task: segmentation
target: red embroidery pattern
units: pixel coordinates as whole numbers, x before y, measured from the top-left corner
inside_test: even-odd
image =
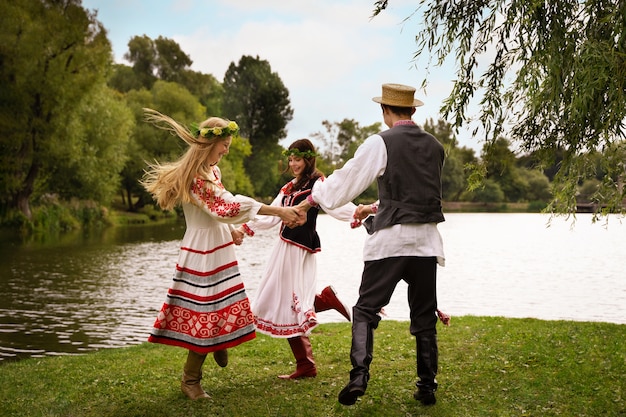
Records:
[[[221,179],[216,168],[214,167],[213,166],[212,170],[215,177],[215,183],[219,188],[223,189],[225,188],[222,183],[221,180]]]
[[[292,294],[292,302],[291,309],[296,313],[300,313],[301,311],[300,302],[299,298],[296,294],[295,292],[293,293]]]
[[[220,217],[235,217],[239,215],[241,211],[241,204],[236,202],[229,202],[214,193],[209,187],[205,187],[205,180],[200,178],[196,178],[192,187],[192,193],[198,196],[201,201],[207,208],[209,210],[216,213]],[[223,189],[223,185],[218,181],[218,186]]]
[[[310,310],[305,313],[305,321],[299,325],[297,323],[287,324],[279,324],[264,320],[257,316],[255,316],[255,320],[257,329],[272,335],[279,336],[293,336],[305,334],[318,325],[316,315],[313,310]]]
[[[210,314],[193,311],[183,307],[174,305],[164,305],[157,318],[153,327],[156,329],[165,329],[193,337],[204,339],[227,335],[254,323],[254,316],[250,310],[249,301],[246,299],[233,304],[222,310],[216,311]]]
[[[294,183],[290,181],[281,188],[281,193],[288,195],[290,194],[293,188]]]
[[[245,232],[248,236],[254,236],[255,232],[251,229],[250,228],[247,224],[243,224],[242,226]]]

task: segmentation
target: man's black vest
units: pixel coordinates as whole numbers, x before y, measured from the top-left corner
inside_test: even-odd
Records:
[[[442,193],[441,176],[445,156],[443,146],[436,138],[416,125],[398,125],[380,134],[385,144],[387,151],[387,164],[384,175],[378,178],[379,205],[377,214],[373,217],[369,233],[397,224],[416,223],[438,223],[444,221],[441,204]]]

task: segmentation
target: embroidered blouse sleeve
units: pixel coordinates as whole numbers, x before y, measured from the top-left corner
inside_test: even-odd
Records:
[[[192,187],[192,194],[193,202],[203,210],[204,212],[220,222],[235,224],[246,222],[254,218],[261,207],[261,203],[249,197],[240,195],[234,195],[224,188],[219,178],[219,170],[215,171],[217,180],[211,180],[199,178],[195,178]]]

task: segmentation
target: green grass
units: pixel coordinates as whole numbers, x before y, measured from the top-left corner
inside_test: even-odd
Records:
[[[293,358],[286,341],[258,335],[256,339],[231,350],[228,368],[219,368],[209,356],[205,365],[203,386],[213,397],[209,400],[189,401],[181,394],[179,380],[186,353],[183,349],[150,344],[117,349],[106,349],[86,355],[36,358],[0,365],[0,416],[124,417],[129,416],[170,417],[219,416],[360,416],[626,416],[626,325],[598,323],[465,316],[452,318],[451,327],[439,327],[440,358],[436,406],[425,407],[411,398],[416,378],[414,338],[409,335],[407,322],[382,321],[376,333],[370,384],[366,393],[354,406],[346,407],[337,403],[337,394],[347,382],[349,369],[350,327],[348,323],[320,324],[311,337],[318,369],[318,377],[294,381],[279,380],[276,375],[293,371]]]

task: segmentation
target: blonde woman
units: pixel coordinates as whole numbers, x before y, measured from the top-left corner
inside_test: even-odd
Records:
[[[182,347],[188,350],[181,386],[183,393],[192,399],[210,398],[200,384],[203,364],[208,353],[213,353],[215,361],[224,368],[228,361],[227,349],[253,339],[255,335],[255,322],[238,268],[234,244],[241,244],[243,237],[233,226],[253,219],[257,214],[277,216],[288,226],[294,226],[302,219],[294,208],[269,206],[245,196],[231,194],[222,184],[220,171],[217,165],[223,156],[228,154],[233,136],[238,135],[238,127],[235,122],[212,116],[190,130],[169,117],[151,109],[144,109],[147,121],[162,129],[169,130],[190,146],[176,162],[150,164],[141,182],[162,209],[169,210],[182,204],[186,223],[186,230],[182,240],[172,284],[149,337],[150,342]]]

